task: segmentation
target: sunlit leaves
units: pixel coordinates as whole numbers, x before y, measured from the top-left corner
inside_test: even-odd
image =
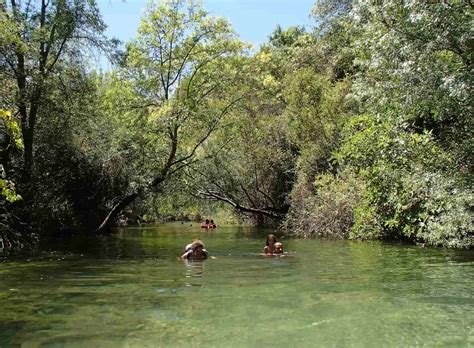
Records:
[[[111,130],[108,140],[111,146],[104,152],[120,164],[129,184],[123,195],[144,198],[151,193],[162,190],[162,183],[171,179],[185,167],[193,163],[208,139],[219,127],[245,91],[231,90],[232,83],[242,73],[239,69],[246,45],[240,42],[228,22],[223,19],[209,16],[205,10],[191,1],[176,0],[150,3],[141,22],[137,37],[128,43],[126,53],[120,67],[106,78],[102,94],[104,103],[104,119],[110,120],[103,125]]]
[[[18,124],[14,118],[12,117],[11,112],[2,110],[0,108],[0,117],[3,121],[4,126],[5,125],[7,132],[14,142],[16,147],[20,149],[23,149],[23,142],[21,136],[21,130]]]
[[[352,238],[370,238],[379,237],[398,238],[451,247],[470,247],[473,242],[468,233],[473,227],[468,216],[468,203],[471,198],[466,190],[458,188],[453,178],[446,177],[445,172],[453,163],[449,155],[437,146],[432,135],[427,132],[423,134],[408,133],[388,122],[372,116],[364,115],[353,119],[346,126],[343,132],[343,142],[335,157],[343,172],[354,172],[365,184],[362,197],[358,206],[354,208],[354,223],[350,234]]]
[[[472,82],[467,71],[472,68],[472,58],[470,54],[469,41],[471,36],[472,10],[466,2],[449,4],[445,2],[430,3],[418,2],[405,2],[405,3],[360,1],[356,3],[350,15],[361,35],[354,41],[354,47],[358,52],[358,62],[364,70],[356,80],[356,91],[367,103],[367,109],[386,113],[402,119],[417,119],[433,120],[437,122],[448,122],[465,119],[472,114],[469,86]]]
[[[0,179],[0,184],[1,194],[8,202],[13,203],[17,201],[22,199],[22,197],[18,194],[16,192],[15,184],[11,181],[3,179]]]
[[[0,117],[7,133],[13,141],[15,146],[19,149],[23,149],[23,144],[21,136],[21,131],[19,126],[17,122],[12,118],[11,112],[5,111],[0,109]],[[8,202],[12,203],[21,199],[22,197],[16,193],[15,182],[6,179],[6,174],[4,172],[3,162],[0,167],[2,177],[0,177],[0,184],[1,194]]]

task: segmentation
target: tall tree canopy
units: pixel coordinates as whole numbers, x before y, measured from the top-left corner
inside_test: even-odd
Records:
[[[0,1],[0,130],[2,171],[0,204],[2,221],[12,221],[10,212],[31,223],[32,229],[68,231],[105,230],[128,217],[149,218],[170,214],[182,217],[184,210],[197,217],[204,211],[214,211],[209,201],[255,223],[279,225],[289,234],[305,237],[323,235],[345,238],[393,238],[451,247],[473,246],[472,207],[472,6],[467,2],[395,2],[335,0],[319,0],[312,12],[315,19],[314,31],[302,26],[276,29],[259,49],[252,53],[223,18],[213,17],[194,1],[176,0],[151,1],[144,13],[136,36],[119,51],[103,35],[105,27],[94,0]],[[98,48],[117,59],[112,70],[98,74],[87,65],[89,52]],[[3,235],[12,238],[13,228]]]
[[[36,127],[47,91],[50,80],[59,79],[58,68],[60,62],[66,59],[76,61],[82,56],[86,45],[105,46],[102,34],[105,29],[105,25],[100,16],[95,1],[85,0],[51,0],[31,1],[1,0],[0,5],[0,31],[3,35],[0,44],[0,70],[2,75],[14,89],[14,93],[10,93],[7,98],[15,95],[14,100],[10,99],[2,101],[8,109],[13,110],[20,120],[24,149],[24,173],[27,179],[31,176],[31,172],[34,161],[34,143]]]
[[[201,7],[193,3],[180,0],[158,2],[159,4],[151,3],[140,25],[138,37],[128,44],[122,68],[117,74],[118,81],[124,81],[129,89],[125,94],[120,88],[115,90],[120,95],[114,95],[115,105],[110,109],[114,114],[119,110],[125,118],[132,120],[132,127],[140,127],[138,132],[131,131],[127,134],[136,134],[141,145],[137,150],[136,159],[145,158],[139,169],[139,183],[135,182],[112,208],[100,227],[102,230],[126,206],[137,199],[159,189],[161,184],[172,175],[193,162],[199,149],[209,137],[219,126],[223,119],[242,97],[247,92],[231,89],[232,84],[242,74],[239,65],[246,46],[237,39],[236,35],[225,19],[212,17]]]
[[[345,100],[350,107],[344,111],[346,118],[338,132],[339,143],[326,161],[333,165],[332,172],[323,171],[309,177],[312,190],[294,191],[292,210],[287,223],[297,234],[314,235],[323,234],[354,238],[397,238],[437,245],[456,247],[472,247],[472,222],[469,217],[472,204],[472,114],[472,59],[470,55],[472,40],[472,6],[466,2],[449,3],[348,1],[340,0],[327,0],[319,3],[314,12],[321,25],[317,31],[319,43],[323,45],[323,52],[342,64],[342,69],[332,69],[336,81],[342,78],[349,82],[350,89]]]

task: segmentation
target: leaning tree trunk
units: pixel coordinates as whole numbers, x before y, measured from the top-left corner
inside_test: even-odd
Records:
[[[171,147],[167,162],[164,168],[160,172],[148,186],[140,189],[131,194],[128,195],[121,199],[120,202],[115,205],[108,214],[103,221],[100,226],[96,229],[95,233],[103,233],[109,230],[112,226],[120,212],[129,205],[133,203],[137,198],[156,188],[157,187],[166,180],[170,171],[171,167],[175,164],[174,160],[176,156],[177,146],[177,127],[171,135]]]
[[[116,218],[121,211],[130,204],[134,202],[139,196],[139,192],[135,192],[129,195],[128,195],[121,199],[121,201],[114,206],[106,217],[101,224],[96,230],[96,232],[101,233],[102,233],[110,229],[111,225],[114,223]]]

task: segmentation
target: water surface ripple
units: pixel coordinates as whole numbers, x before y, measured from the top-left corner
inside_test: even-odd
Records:
[[[214,231],[203,231],[196,225],[174,223],[151,227],[122,229],[117,236],[72,239],[45,248],[50,250],[30,258],[0,263],[0,347],[19,346],[37,347],[172,347],[179,346],[242,347],[337,347],[424,346],[469,347],[474,345],[474,255],[472,251],[457,251],[373,242],[302,240],[284,240],[285,249],[295,254],[284,259],[259,256],[267,231],[234,226],[222,227]],[[177,259],[183,247],[194,238],[201,238],[216,259],[189,263]]]

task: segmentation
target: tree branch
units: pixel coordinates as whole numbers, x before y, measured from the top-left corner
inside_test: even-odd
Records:
[[[233,201],[228,197],[217,192],[206,190],[208,191],[202,191],[198,194],[207,199],[216,200],[224,202],[229,204],[234,207],[235,210],[242,213],[250,213],[262,215],[269,217],[273,219],[281,219],[285,214],[284,212],[280,212],[272,208],[268,209],[269,208],[254,208],[243,206]]]
[[[219,122],[232,106],[243,98],[244,97],[239,97],[230,103],[222,110],[220,114],[214,121],[212,125],[208,130],[207,132],[198,142],[193,148],[189,154],[173,162],[172,165],[175,165],[185,161],[193,157],[198,148],[204,143],[216,128]]]

